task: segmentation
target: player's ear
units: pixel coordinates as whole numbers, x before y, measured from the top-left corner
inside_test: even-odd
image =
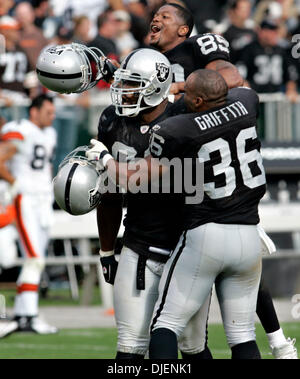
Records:
[[[31,118],[36,118],[37,114],[38,111],[36,107],[32,107],[30,110],[29,114]]]
[[[203,102],[204,102],[202,97],[195,97],[195,101],[194,99],[196,109],[200,108],[202,106]]]
[[[187,25],[183,25],[179,27],[178,32],[178,36],[180,37],[182,37],[186,36],[189,31],[189,27]]]

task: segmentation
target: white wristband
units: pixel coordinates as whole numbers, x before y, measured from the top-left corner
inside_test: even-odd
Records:
[[[102,159],[103,166],[106,167],[107,163],[110,159],[113,159],[112,154],[111,156],[108,152]]]
[[[175,101],[175,95],[173,94],[169,94],[168,97],[168,101],[172,103],[176,102]]]
[[[114,250],[108,251],[104,251],[100,249],[99,251],[100,257],[108,257],[114,255]]]

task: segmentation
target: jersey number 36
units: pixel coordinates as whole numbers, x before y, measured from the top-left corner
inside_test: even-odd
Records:
[[[211,153],[220,151],[221,162],[212,167],[214,176],[225,175],[225,186],[217,187],[215,182],[204,183],[205,192],[210,198],[215,199],[231,196],[236,188],[236,180],[237,174],[236,170],[239,170],[244,184],[247,187],[253,189],[266,183],[265,173],[262,161],[262,157],[258,150],[256,149],[246,152],[246,141],[250,139],[253,140],[257,139],[256,127],[251,127],[240,131],[236,139],[236,146],[237,156],[239,164],[233,164],[232,155],[229,143],[224,138],[219,138],[203,145],[197,155],[202,162],[207,162],[211,160],[210,155]],[[254,163],[255,161],[260,171],[260,175],[253,176],[249,165]]]

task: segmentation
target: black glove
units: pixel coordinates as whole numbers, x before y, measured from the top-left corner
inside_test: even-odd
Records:
[[[114,283],[118,265],[118,263],[116,260],[114,255],[110,255],[112,256],[105,257],[101,257],[100,260],[102,267],[104,277],[106,282],[111,284],[113,285]]]
[[[109,83],[110,81],[113,77],[114,73],[118,68],[107,58],[104,59],[100,61],[101,72],[103,76],[103,80]]]

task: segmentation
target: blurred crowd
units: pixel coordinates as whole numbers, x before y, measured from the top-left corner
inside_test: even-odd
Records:
[[[35,66],[40,50],[49,45],[75,42],[98,47],[110,58],[120,61],[131,51],[137,48],[148,46],[148,34],[150,22],[157,9],[165,3],[174,2],[188,7],[193,13],[195,20],[194,34],[211,32],[222,34],[230,42],[232,62],[237,65],[248,84],[260,93],[285,92],[291,101],[297,101],[300,82],[300,62],[297,54],[291,54],[297,50],[298,37],[294,37],[295,46],[291,44],[292,37],[300,33],[300,0],[214,0],[206,1],[184,0],[29,0],[0,0],[0,105],[8,107],[21,99],[31,98],[44,91],[37,79],[35,72]],[[89,106],[88,93],[75,97],[78,105]],[[96,88],[99,92],[108,88],[107,84],[100,82]]]

